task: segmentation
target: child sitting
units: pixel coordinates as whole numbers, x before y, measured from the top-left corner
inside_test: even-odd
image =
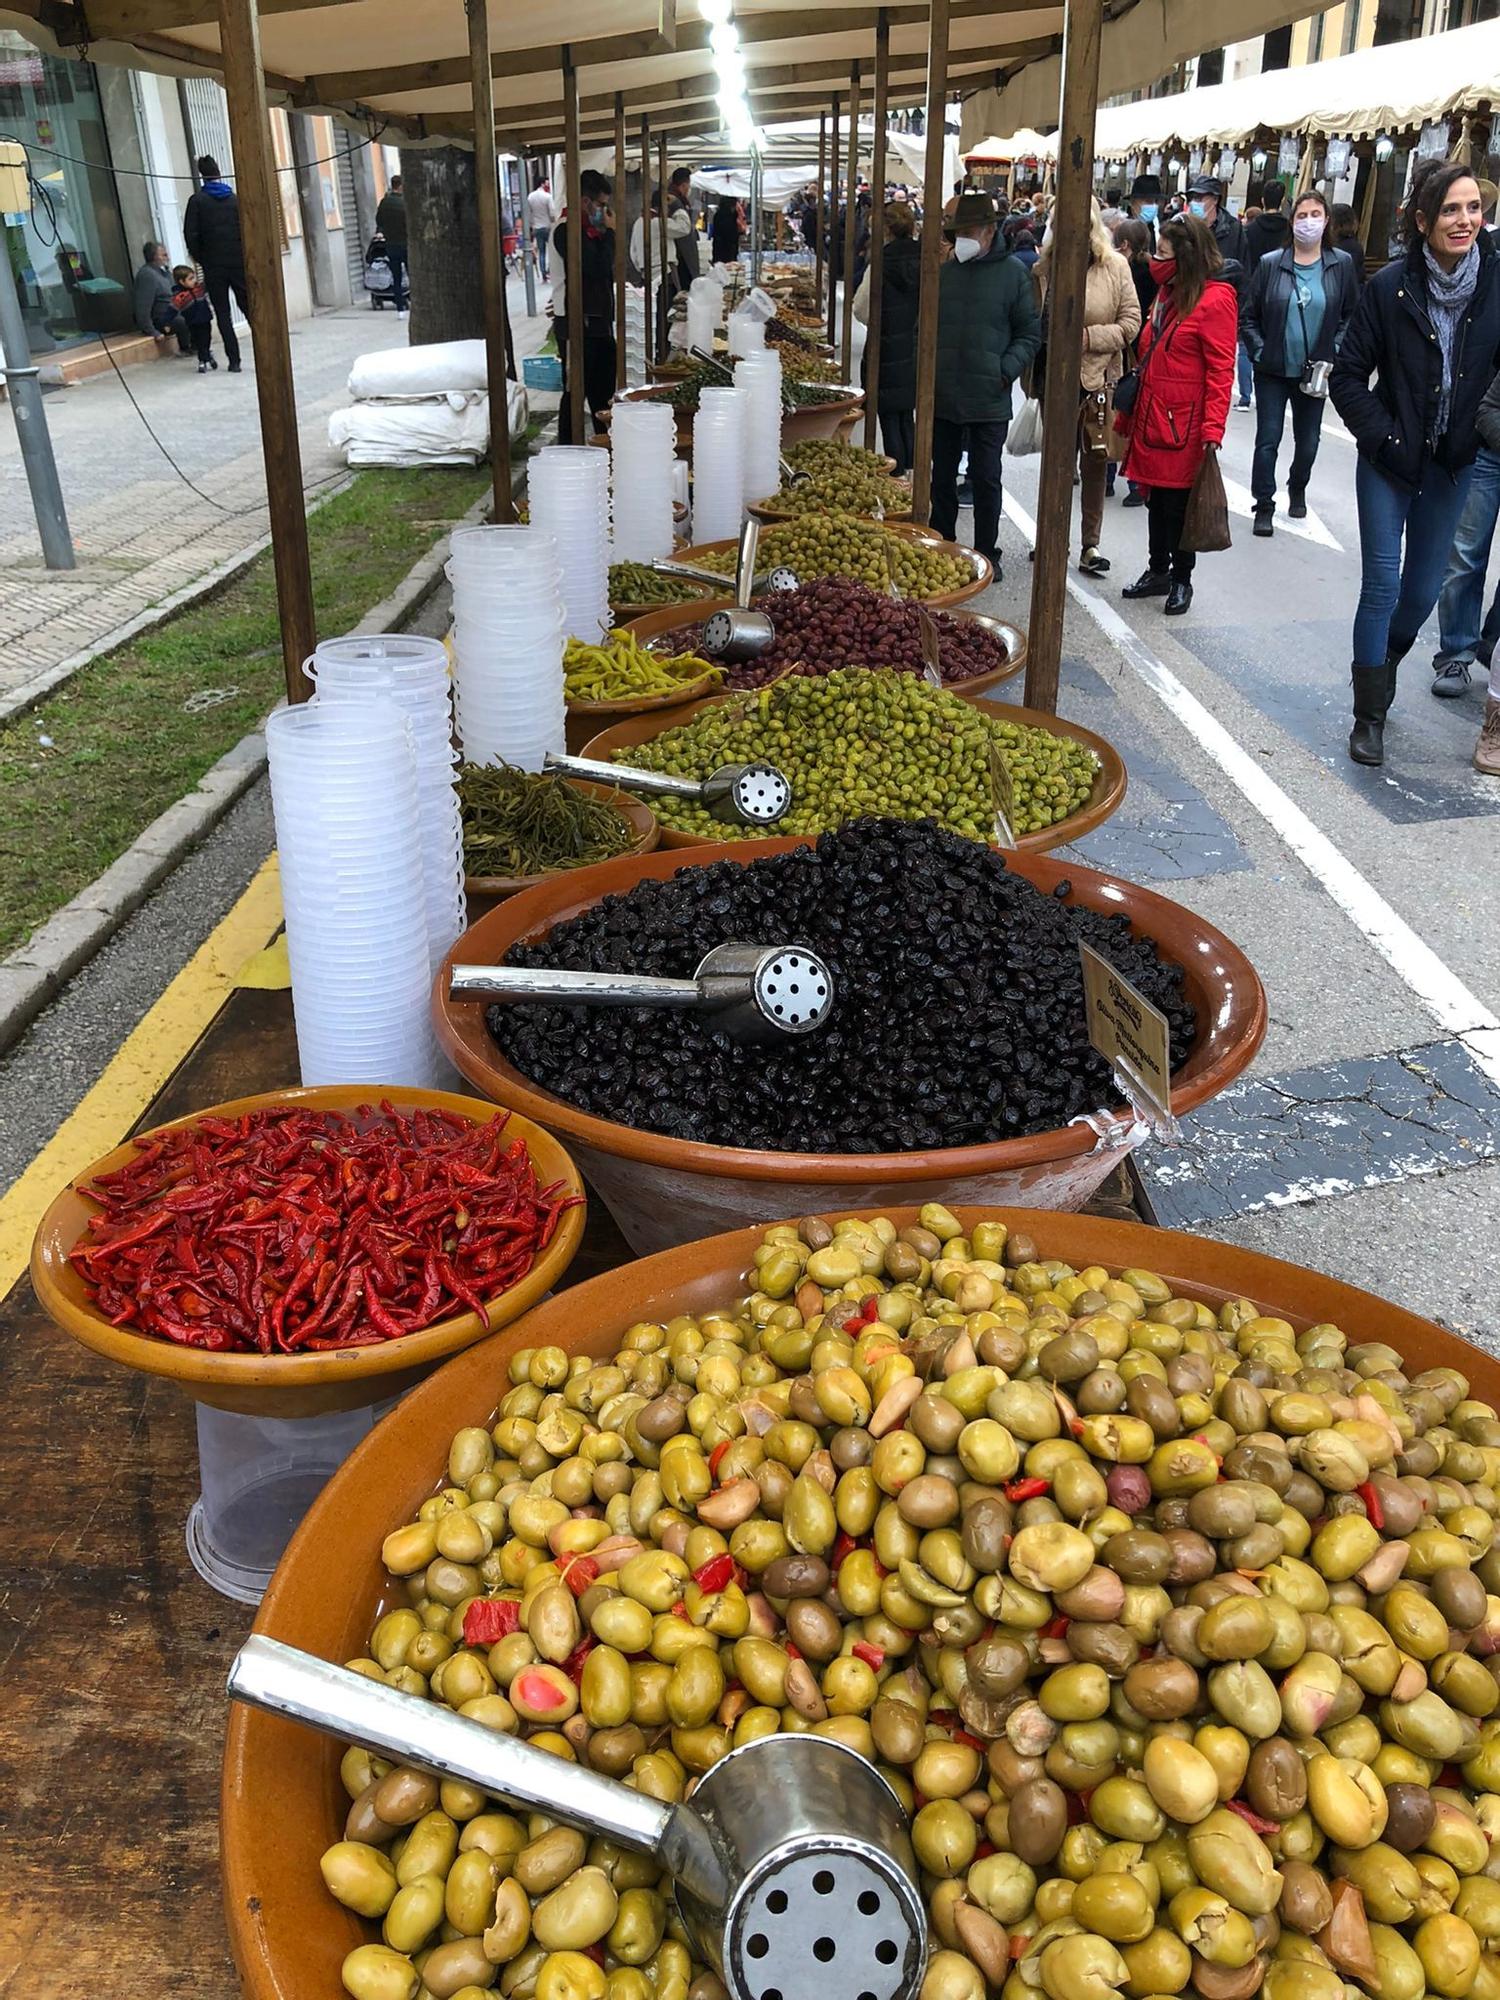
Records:
[[[213,315],[201,278],[193,266],[184,265],[173,268],[174,291],[171,302],[187,326],[198,363],[198,373],[216,370],[218,365],[211,352]]]

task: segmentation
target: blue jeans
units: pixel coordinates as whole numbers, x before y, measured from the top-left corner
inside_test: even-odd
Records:
[[[1274,502],[1277,488],[1276,465],[1289,405],[1292,416],[1294,446],[1287,488],[1293,496],[1306,490],[1318,449],[1324,403],[1323,399],[1306,396],[1300,393],[1298,379],[1256,372],[1257,421],[1251,484],[1253,498],[1257,504]]]
[[[1252,395],[1253,369],[1250,355],[1242,341],[1237,347],[1237,362],[1238,394],[1241,402],[1248,404]]]
[[[1471,479],[1468,467],[1455,479],[1433,461],[1427,462],[1418,491],[1396,484],[1361,454],[1357,463],[1356,488],[1361,542],[1362,586],[1354,623],[1353,662],[1360,667],[1379,666],[1393,653],[1399,660],[1409,651],[1437,600]]]
[[[1481,626],[1486,575],[1500,508],[1500,454],[1482,447],[1474,464],[1467,501],[1458,524],[1439,601],[1440,645],[1434,666],[1455,660],[1466,665],[1480,657],[1488,664],[1500,632],[1500,587]]]

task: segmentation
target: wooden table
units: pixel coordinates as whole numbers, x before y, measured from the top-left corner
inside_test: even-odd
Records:
[[[170,1384],[114,1366],[53,1329],[24,1280],[0,1307],[0,1513],[5,1526],[0,1607],[0,1737],[7,1775],[0,1817],[9,1826],[10,1873],[0,1905],[0,1993],[8,2000],[233,2000],[239,1991],[221,1911],[218,1864],[218,1795],[226,1668],[252,1622],[252,1610],[213,1593],[190,1566],[183,1527],[199,1487],[193,1403]],[[289,994],[239,990],[140,1122],[145,1126],[297,1080]],[[571,1283],[628,1261],[630,1251],[597,1201]],[[1099,1208],[1142,1216],[1134,1186],[1113,1186]]]

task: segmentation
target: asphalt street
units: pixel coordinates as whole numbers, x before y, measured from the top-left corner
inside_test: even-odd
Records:
[[[1080,861],[1148,883],[1210,918],[1250,955],[1270,996],[1270,1034],[1247,1080],[1188,1124],[1181,1147],[1147,1145],[1142,1167],[1162,1219],[1332,1271],[1500,1348],[1500,1231],[1500,928],[1494,917],[1500,791],[1469,768],[1484,690],[1454,704],[1431,698],[1426,648],[1406,664],[1382,772],[1360,770],[1346,760],[1349,631],[1359,580],[1353,449],[1330,412],[1304,524],[1279,520],[1272,540],[1251,539],[1248,488],[1254,416],[1234,411],[1223,457],[1236,545],[1199,563],[1196,600],[1187,618],[1166,621],[1158,603],[1125,604],[1119,590],[1145,566],[1145,513],[1108,502],[1103,546],[1114,567],[1106,580],[1071,579],[1061,709],[1114,741],[1130,766],[1131,791],[1118,817],[1074,850]],[[271,845],[264,787],[256,789],[0,1065],[0,1180],[15,1175],[244,885]],[[1037,460],[1008,460],[1003,582],[977,605],[1027,623]]]

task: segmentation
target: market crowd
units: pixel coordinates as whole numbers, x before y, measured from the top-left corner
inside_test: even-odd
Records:
[[[1120,593],[1181,617],[1192,606],[1199,555],[1228,545],[1227,507],[1216,463],[1233,404],[1255,411],[1253,535],[1273,537],[1278,506],[1301,519],[1329,400],[1355,440],[1362,579],[1352,632],[1350,758],[1378,767],[1401,664],[1436,607],[1441,631],[1431,692],[1444,699],[1464,696],[1478,667],[1490,677],[1473,766],[1500,779],[1500,588],[1485,610],[1486,573],[1500,510],[1500,268],[1490,227],[1497,191],[1458,160],[1419,162],[1401,210],[1401,251],[1369,276],[1353,210],[1310,188],[1290,199],[1280,179],[1266,182],[1240,216],[1231,212],[1221,180],[1203,173],[1165,199],[1159,177],[1146,174],[1092,204],[1077,431],[1081,571],[1097,579],[1111,570],[1103,545],[1106,500],[1123,484],[1122,505],[1147,511],[1148,567]],[[1050,200],[1039,188],[1001,198],[959,182],[944,207],[931,465],[931,524],[953,540],[961,505],[973,507],[973,542],[999,572],[1004,453],[1039,449],[1053,252]],[[909,189],[886,186],[877,218],[872,189],[857,186],[853,269],[844,272],[847,210],[808,187],[787,214],[810,250],[821,222],[831,281],[854,286],[853,313],[869,320],[871,231],[883,236],[877,407],[884,447],[902,473],[913,468],[922,209]],[[701,257],[732,264],[747,240],[744,203],[721,194],[700,233],[689,168],[679,168],[634,225],[628,262],[635,281],[664,222],[670,254],[662,308],[699,273]],[[609,181],[589,170],[579,178],[585,328],[580,388],[597,424],[615,391],[614,228]],[[566,216],[536,231],[552,252],[554,326],[566,365]],[[569,435],[570,370],[558,435]]]

